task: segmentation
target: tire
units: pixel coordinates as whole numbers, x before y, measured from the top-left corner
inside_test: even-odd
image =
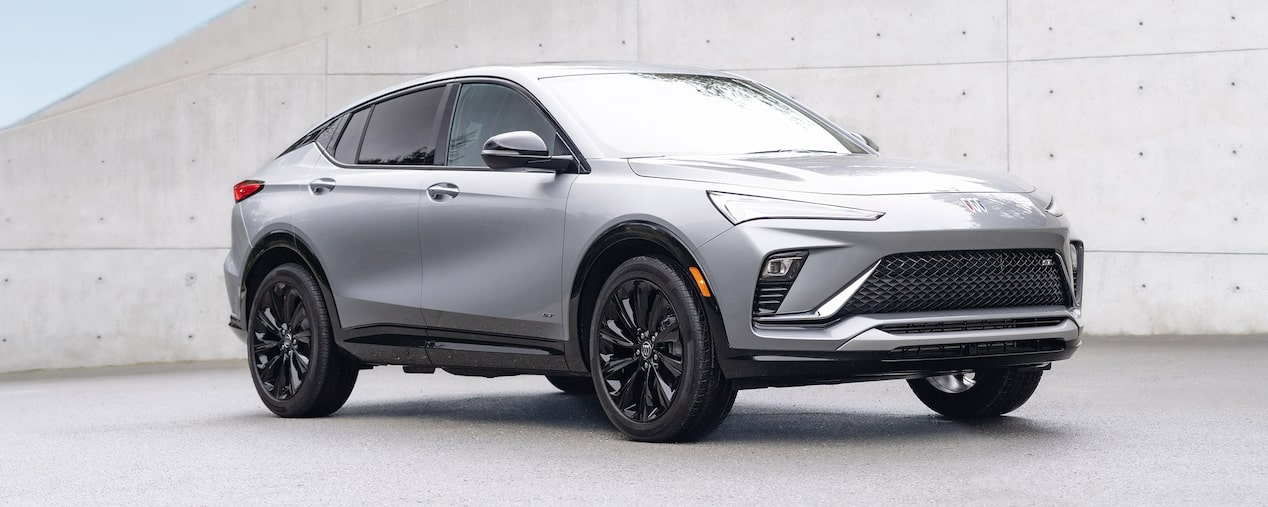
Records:
[[[591,321],[589,358],[594,388],[604,412],[615,427],[632,440],[648,442],[688,441],[702,437],[715,429],[726,416],[735,399],[735,391],[722,374],[717,362],[701,299],[679,269],[659,258],[643,256],[630,259],[617,267],[599,291]]]
[[[255,290],[248,321],[248,360],[253,382],[263,403],[276,415],[289,418],[318,417],[329,415],[343,406],[355,385],[359,368],[356,360],[342,353],[335,345],[328,310],[316,278],[300,264],[290,263],[279,266],[268,273]]]
[[[588,377],[566,376],[557,376],[549,375],[545,377],[550,383],[561,391],[571,394],[594,394],[594,382]]]
[[[949,418],[962,419],[997,417],[1019,408],[1031,397],[1040,382],[1043,370],[986,369],[962,374],[908,380],[909,385],[918,398],[929,408]],[[972,375],[972,385],[967,387],[963,375]]]

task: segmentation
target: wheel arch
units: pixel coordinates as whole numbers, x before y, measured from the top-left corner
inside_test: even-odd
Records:
[[[251,308],[257,287],[267,274],[278,266],[293,262],[306,267],[317,278],[330,315],[333,330],[337,338],[341,334],[342,328],[328,278],[316,256],[309,247],[293,234],[282,231],[276,231],[268,234],[257,243],[250,252],[244,269],[240,288],[243,304],[243,326],[249,322]]]
[[[668,228],[652,222],[640,221],[623,222],[610,228],[588,247],[579,264],[569,291],[569,344],[566,351],[569,363],[576,372],[588,372],[589,326],[595,303],[594,298],[610,274],[622,263],[629,259],[643,255],[657,256],[670,260],[691,285],[694,280],[687,268],[695,267],[703,272],[703,268],[684,241]],[[725,328],[716,298],[704,296],[698,290],[694,294],[703,304],[709,330],[715,344],[728,348]]]

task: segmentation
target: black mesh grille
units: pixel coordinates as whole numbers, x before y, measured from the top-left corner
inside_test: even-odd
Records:
[[[1069,305],[1058,254],[1051,250],[982,250],[977,251],[928,252],[897,254],[884,257],[870,277],[845,305],[843,312],[849,315],[884,313],[1058,305]]]
[[[1039,339],[1037,340],[1019,340],[957,344],[912,346],[897,348],[890,351],[884,360],[889,361],[962,358],[1061,351],[1065,349],[1065,341],[1058,339]]]

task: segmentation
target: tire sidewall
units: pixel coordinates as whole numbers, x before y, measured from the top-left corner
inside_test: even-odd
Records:
[[[321,382],[328,372],[331,338],[329,321],[320,289],[313,282],[311,274],[296,264],[285,264],[274,269],[257,285],[248,319],[248,335],[247,346],[248,364],[254,386],[262,401],[271,411],[280,416],[294,415],[305,411],[318,403]],[[295,288],[301,295],[304,308],[308,314],[312,333],[310,340],[310,369],[298,391],[288,399],[278,400],[265,389],[255,366],[254,347],[259,315],[264,295],[279,281]]]
[[[639,257],[623,263],[611,275],[599,291],[589,328],[589,363],[596,394],[605,413],[611,422],[628,435],[641,440],[660,440],[680,432],[687,423],[692,406],[702,387],[701,354],[710,352],[702,348],[713,346],[705,339],[707,331],[703,324],[703,311],[681,275],[670,263],[657,258]],[[616,288],[631,280],[643,280],[654,284],[668,299],[675,313],[683,342],[683,373],[679,387],[669,408],[657,418],[648,422],[636,422],[626,417],[610,398],[601,372],[599,332],[604,304]]]

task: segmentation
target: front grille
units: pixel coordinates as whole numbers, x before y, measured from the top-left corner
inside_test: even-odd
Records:
[[[1069,305],[1059,256],[1054,250],[1021,249],[908,253],[891,255],[882,259],[870,277],[845,305],[843,312],[848,315],[1058,305]]]
[[[957,344],[906,346],[891,350],[883,360],[890,361],[921,360],[931,359],[948,359],[972,357],[992,356],[1061,351],[1065,349],[1065,342],[1060,339],[1035,339]]]
[[[1065,317],[1041,317],[1039,318],[1022,318],[967,321],[911,323],[894,324],[879,326],[880,330],[892,334],[915,334],[994,330],[1056,326],[1065,321]]]

